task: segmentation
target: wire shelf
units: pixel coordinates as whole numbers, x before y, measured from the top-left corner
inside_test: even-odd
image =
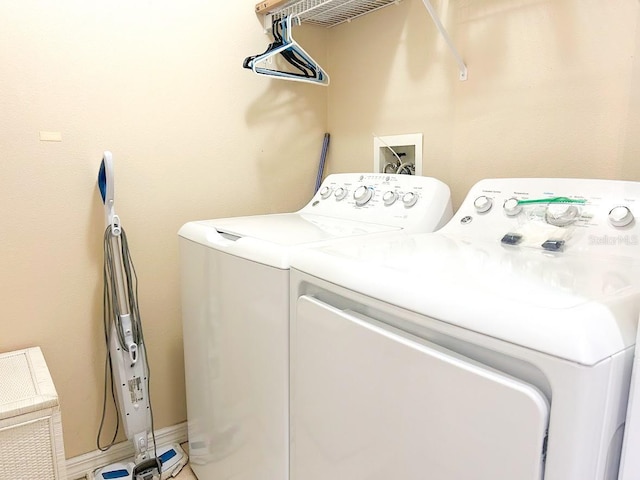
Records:
[[[294,0],[266,13],[268,13],[278,18],[284,16],[296,16],[303,22],[328,27],[332,27],[351,20],[363,15],[399,2],[401,0]]]
[[[400,2],[402,0],[261,0],[256,6],[256,12],[262,14],[263,18],[265,31],[270,29],[273,18],[278,19],[285,16],[298,18],[301,22],[314,24],[330,28],[371,12]],[[436,12],[430,0],[422,0],[435,25],[443,37],[454,57],[459,69],[459,80],[467,80],[467,68]]]

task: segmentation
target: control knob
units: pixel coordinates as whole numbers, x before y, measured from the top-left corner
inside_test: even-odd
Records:
[[[493,200],[489,197],[483,195],[478,197],[474,201],[474,207],[478,213],[483,213],[487,212],[492,208]]]
[[[503,205],[503,210],[507,216],[514,216],[518,214],[522,211],[522,205],[520,205],[517,198],[512,197],[506,200]]]
[[[326,199],[330,196],[332,191],[330,187],[328,186],[324,186],[319,192],[322,199]]]
[[[402,200],[402,201],[405,206],[405,207],[409,208],[413,206],[417,203],[418,199],[418,195],[416,193],[412,192],[408,192],[403,195]]]
[[[347,189],[343,188],[344,187],[340,187],[335,190],[334,195],[337,201],[343,200],[346,197],[348,193]]]
[[[357,206],[363,206],[368,203],[371,199],[373,195],[373,189],[369,188],[366,186],[359,186],[355,191],[353,195]]]
[[[628,207],[624,206],[616,206],[609,212],[608,217],[609,221],[613,226],[618,227],[623,227],[628,225],[634,220],[634,216]]]
[[[383,201],[386,206],[390,206],[395,203],[398,198],[398,194],[394,191],[388,190],[390,191],[385,192],[383,196]]]
[[[579,209],[575,205],[567,204],[552,204],[547,207],[545,218],[548,223],[555,226],[567,226],[576,221],[580,213]]]

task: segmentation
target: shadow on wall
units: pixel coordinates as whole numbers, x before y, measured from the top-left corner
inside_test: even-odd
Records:
[[[451,15],[455,18],[442,18],[455,29],[452,36],[460,49],[475,58],[481,57],[482,63],[473,65],[474,70],[479,69],[484,76],[491,75],[496,78],[504,75],[511,64],[509,56],[514,55],[513,48],[520,48],[512,42],[517,32],[524,44],[530,45],[533,50],[529,52],[525,50],[519,51],[524,60],[531,55],[535,56],[543,50],[544,44],[553,43],[555,55],[569,64],[575,60],[578,37],[575,33],[575,22],[579,21],[575,14],[575,5],[569,1],[547,0],[488,0],[480,2],[472,0],[456,3]],[[443,15],[447,15],[449,0],[442,1]],[[490,46],[492,50],[473,52],[480,48],[485,49]],[[537,39],[540,34],[545,38]],[[444,48],[444,40],[440,42]]]
[[[252,46],[250,51],[243,52],[243,58],[238,61],[237,67],[247,79],[245,97],[249,100],[244,111],[244,121],[252,136],[246,140],[252,143],[257,156],[249,167],[257,170],[242,170],[237,173],[249,176],[248,181],[257,183],[257,195],[265,201],[245,205],[245,214],[275,213],[291,210],[292,203],[301,207],[309,199],[313,189],[322,139],[327,127],[327,87],[256,74],[250,69],[242,69],[242,61],[245,57],[262,53],[273,40],[273,36],[269,33],[262,36],[257,44]],[[296,40],[322,67],[326,67],[326,44],[327,30],[313,25],[303,25],[292,29]],[[240,158],[243,154],[243,145],[235,149]],[[247,162],[235,163],[242,168]]]
[[[414,81],[422,81],[436,65],[441,64],[446,65],[445,75],[447,84],[453,86],[458,80],[459,71],[455,63],[454,57],[444,38],[440,33],[423,2],[416,0],[408,2],[406,34],[407,73]],[[461,7],[456,4],[456,8],[450,9],[449,1],[431,0],[431,3],[458,53],[462,56],[460,46],[459,27],[460,23],[459,13]]]
[[[247,111],[245,118],[250,127],[261,126],[253,130],[260,133],[260,137],[252,139],[259,145],[259,156],[257,160],[258,176],[265,198],[273,198],[274,204],[266,208],[268,212],[283,211],[288,200],[282,193],[293,185],[300,186],[300,190],[292,193],[302,195],[297,202],[300,207],[312,196],[319,155],[327,122],[326,114],[327,88],[317,85],[262,77],[259,81],[264,82],[266,88],[251,104]]]
[[[627,83],[619,74],[624,73],[625,63],[617,54],[627,48],[624,33],[610,31],[612,23],[619,17],[612,8],[603,9],[602,14],[596,17],[597,7],[569,0],[488,0],[480,2],[469,0],[456,6],[454,24],[460,27],[459,42],[470,68],[469,81],[457,87],[454,121],[452,156],[455,160],[450,178],[457,178],[457,190],[464,191],[482,177],[504,176],[619,177],[613,171],[618,160],[611,157],[612,135],[617,139],[622,92],[611,87]],[[477,166],[479,158],[492,160],[481,167]]]

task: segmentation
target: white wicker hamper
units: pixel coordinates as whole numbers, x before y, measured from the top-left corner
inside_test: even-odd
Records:
[[[39,346],[23,350],[0,354],[0,480],[66,480],[66,470],[60,410],[57,394],[44,358]]]

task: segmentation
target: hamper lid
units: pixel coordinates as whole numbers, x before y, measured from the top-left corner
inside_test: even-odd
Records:
[[[39,346],[0,354],[0,420],[17,416],[44,409],[58,406],[58,396],[43,355]]]

